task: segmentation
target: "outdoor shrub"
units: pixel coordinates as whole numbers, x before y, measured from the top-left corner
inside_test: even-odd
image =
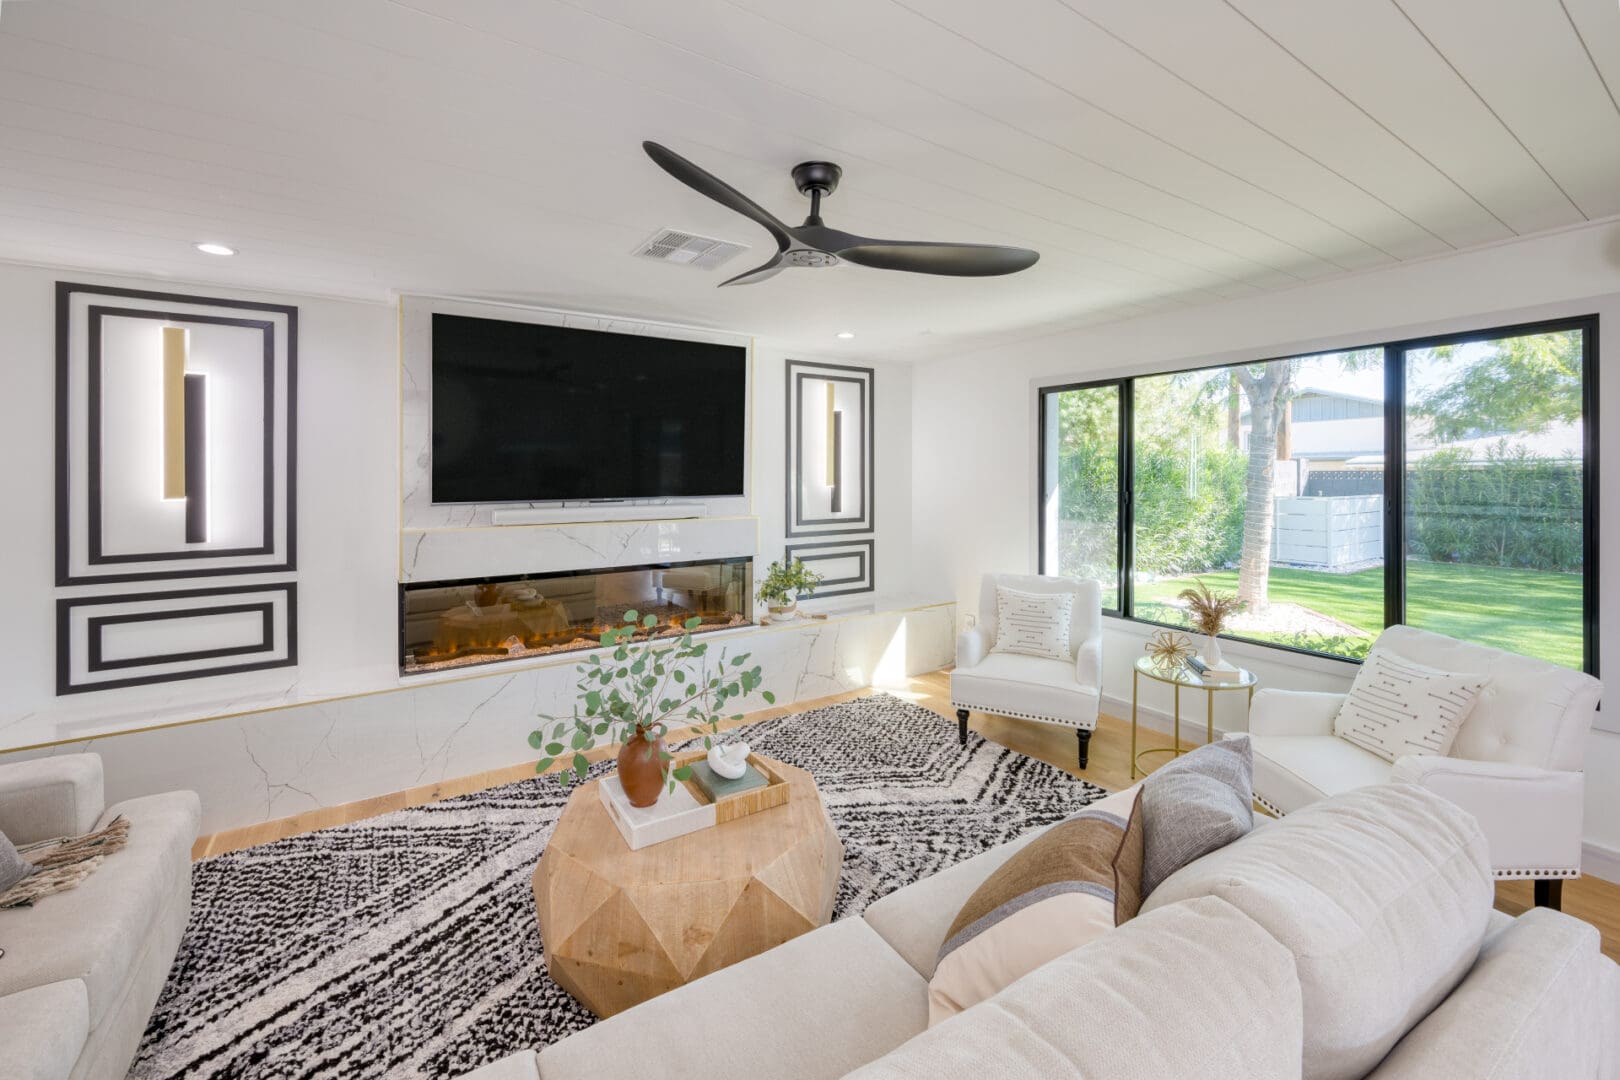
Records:
[[[1582,471],[1577,463],[1536,457],[1522,448],[1508,449],[1505,442],[1490,450],[1483,464],[1470,464],[1462,450],[1439,451],[1416,462],[1409,471],[1407,495],[1407,533],[1412,557],[1434,561],[1566,572],[1578,571],[1582,565]]]

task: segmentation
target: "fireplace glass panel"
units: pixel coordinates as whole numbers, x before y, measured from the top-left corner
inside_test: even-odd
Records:
[[[627,610],[658,617],[658,625],[636,636],[678,636],[693,615],[703,620],[698,633],[752,623],[751,559],[738,559],[401,586],[401,671],[410,674],[594,648],[605,630],[621,626]]]

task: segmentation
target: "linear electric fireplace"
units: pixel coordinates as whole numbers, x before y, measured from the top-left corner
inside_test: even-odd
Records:
[[[752,623],[752,560],[747,557],[704,561],[401,585],[401,672],[413,674],[594,648],[605,630],[621,626],[626,611],[657,616],[659,625],[636,636],[679,636],[686,621],[695,615],[703,621],[697,633]]]

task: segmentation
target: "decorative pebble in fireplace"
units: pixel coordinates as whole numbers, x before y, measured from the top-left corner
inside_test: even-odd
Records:
[[[696,615],[702,622],[696,633],[751,624],[753,607],[751,558],[727,559],[483,579],[401,585],[401,672],[412,674],[595,648],[603,631],[621,626],[626,610],[658,616],[659,625],[636,636],[679,636],[685,621]]]

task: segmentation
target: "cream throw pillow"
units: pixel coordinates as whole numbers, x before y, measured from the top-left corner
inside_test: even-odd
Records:
[[[1079,811],[1030,842],[987,878],[967,901],[948,930],[929,989],[929,1025],[938,1023],[990,997],[1037,968],[1093,940],[1136,915],[1139,907],[1143,849],[1143,822],[1136,790]]]
[[[1054,659],[1067,660],[1071,658],[1069,635],[1074,597],[1074,593],[1033,593],[997,586],[997,638],[992,651],[1023,654]]]
[[[1335,734],[1390,762],[1405,755],[1446,755],[1489,677],[1480,675],[1445,672],[1379,651],[1366,658],[1334,723]]]

